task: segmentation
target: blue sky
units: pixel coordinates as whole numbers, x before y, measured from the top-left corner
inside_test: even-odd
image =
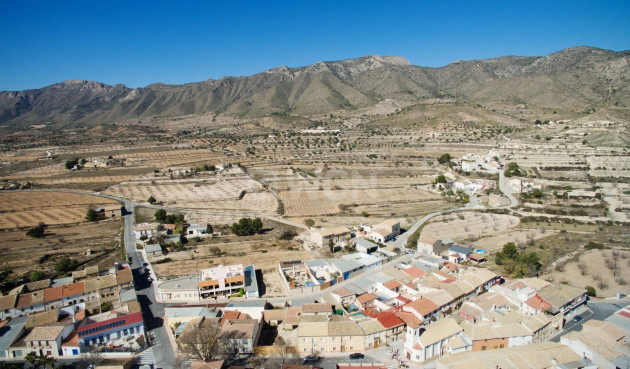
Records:
[[[130,87],[142,87],[154,82],[175,83],[195,82],[227,75],[236,76],[252,74],[281,65],[292,67],[308,65],[321,60],[339,60],[371,54],[404,56],[413,64],[438,67],[460,59],[486,58],[507,55],[543,55],[573,46],[586,45],[615,50],[630,50],[630,1],[434,1],[251,1],[239,0],[199,1],[44,1],[2,0],[0,4],[0,45],[4,51],[0,61],[0,90],[18,90],[41,87],[68,79],[94,80],[110,84],[122,83]]]

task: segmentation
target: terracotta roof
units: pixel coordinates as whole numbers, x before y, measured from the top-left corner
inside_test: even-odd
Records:
[[[223,326],[223,325],[226,321],[231,320],[239,319],[239,317],[241,314],[240,312],[236,311],[225,311],[223,315],[219,324],[219,326]]]
[[[117,282],[119,285],[129,283],[133,281],[133,277],[130,269],[129,268],[126,268],[116,271],[116,276]]]
[[[250,339],[254,338],[254,332],[259,323],[257,319],[239,319],[237,320],[222,320],[221,331],[220,335],[229,338],[246,339]]]
[[[6,310],[10,309],[14,307],[17,300],[18,295],[9,295],[5,296],[0,296],[0,310]]]
[[[226,284],[229,283],[240,282],[244,282],[244,276],[242,275],[238,276],[230,277],[225,278],[225,282]]]
[[[413,301],[405,305],[405,306],[418,312],[421,316],[425,316],[437,310],[438,310],[439,306],[429,299],[421,298]]]
[[[401,283],[395,280],[391,280],[383,284],[384,286],[385,287],[391,290],[401,287],[402,285]]]
[[[67,347],[76,347],[80,346],[78,334],[79,333],[75,330],[76,331],[71,332],[69,336],[66,338],[62,344],[62,346]]]
[[[62,293],[62,297],[68,297],[73,296],[84,293],[84,283],[82,282],[79,282],[68,285],[61,286],[63,287]]]
[[[404,269],[403,270],[404,273],[408,275],[412,278],[414,279],[417,278],[424,276],[426,273],[422,270],[419,268],[415,266],[411,266],[411,267]]]
[[[547,302],[540,297],[539,296],[535,296],[525,301],[525,304],[539,311],[543,311],[543,312],[547,309],[552,307],[552,305]]]
[[[203,280],[205,281],[200,281],[198,284],[199,287],[206,287],[217,286],[219,285],[219,281],[217,280]]]
[[[32,306],[32,294],[28,293],[30,294],[25,294],[19,295],[18,300],[15,306],[17,308],[22,308],[30,306]]]
[[[378,298],[370,293],[366,293],[359,296],[358,296],[356,300],[361,304],[377,299]]]
[[[405,322],[395,314],[391,312],[382,312],[376,316],[376,318],[384,327],[388,329],[396,327],[405,324]]]
[[[394,314],[403,321],[406,325],[407,326],[413,328],[418,328],[421,324],[423,322],[414,315],[412,313],[401,311]]]

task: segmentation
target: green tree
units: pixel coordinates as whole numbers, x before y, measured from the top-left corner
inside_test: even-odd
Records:
[[[47,355],[39,356],[37,362],[45,369],[47,368],[54,369],[56,362],[57,362],[55,358],[46,354]]]
[[[45,230],[46,226],[43,222],[40,222],[37,226],[30,229],[26,232],[26,235],[30,237],[37,238],[43,238],[45,234]]]
[[[503,253],[507,258],[512,259],[516,259],[518,255],[518,251],[517,246],[513,243],[515,242],[507,242],[503,247]]]
[[[313,227],[315,225],[315,221],[312,219],[308,218],[304,220],[304,224],[309,227]]]
[[[444,175],[440,174],[440,176],[439,174],[435,181],[437,183],[447,183],[447,181]]]
[[[597,296],[595,288],[589,285],[585,287],[588,296],[596,297]]]
[[[150,196],[147,200],[148,203],[151,204],[155,204],[157,200],[152,196]]]
[[[88,209],[86,216],[86,220],[91,221],[97,221],[98,219],[98,213],[93,209]]]
[[[67,256],[64,255],[55,265],[55,271],[60,274],[64,274],[74,270],[78,267],[78,263],[76,259],[71,259]]]
[[[34,282],[42,280],[46,278],[46,274],[42,271],[41,270],[37,270],[30,273],[29,280],[32,282]]]
[[[163,209],[158,209],[154,214],[155,221],[162,223],[165,223],[166,221],[167,214],[165,210]]]
[[[212,234],[213,232],[213,228],[211,224],[207,224],[206,229],[206,233],[208,234]]]
[[[261,232],[263,228],[263,224],[261,219],[257,217],[252,222],[252,230],[254,234],[257,234]]]
[[[362,217],[368,217],[371,215],[366,211],[362,211],[361,214]]]
[[[508,163],[506,168],[504,172],[504,174],[506,177],[510,177],[514,175],[517,175],[521,174],[519,165],[515,162],[512,162]]]
[[[38,359],[38,355],[33,352],[29,352],[24,358],[25,362],[31,366],[31,368],[36,368],[39,366]]]
[[[452,158],[450,154],[446,153],[437,158],[437,159],[440,164],[447,164],[451,162]]]
[[[72,158],[74,159],[67,160],[65,163],[65,169],[69,170],[73,168],[74,167],[79,164],[79,159],[77,158]]]

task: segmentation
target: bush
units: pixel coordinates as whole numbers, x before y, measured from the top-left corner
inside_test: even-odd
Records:
[[[315,225],[315,221],[312,219],[309,218],[304,220],[304,224],[309,227],[313,227]]]
[[[42,271],[39,270],[35,271],[34,271],[30,274],[29,279],[32,282],[34,282],[45,279],[46,278],[46,274]]]
[[[93,209],[89,209],[87,212],[86,216],[86,220],[91,221],[97,221],[98,219],[98,213]]]
[[[26,233],[27,236],[35,238],[43,238],[45,233],[45,229],[46,225],[42,222],[40,222],[36,227],[29,229]]]
[[[439,174],[435,181],[437,183],[446,183],[447,181],[444,175],[441,174],[440,176]]]
[[[165,210],[161,209],[158,209],[154,214],[155,221],[162,223],[165,223],[167,214]]]
[[[74,159],[67,160],[65,163],[65,169],[69,170],[73,168],[74,167],[79,164],[79,159],[77,158],[72,158]]]
[[[157,202],[155,198],[152,196],[150,196],[147,200],[148,203],[151,204],[155,204]]]
[[[295,231],[291,230],[286,230],[288,231],[284,231],[279,238],[281,240],[291,240],[298,235],[297,234]]]
[[[262,222],[260,218],[256,218],[252,220],[251,218],[241,218],[238,223],[233,223],[231,227],[232,233],[238,236],[246,236],[256,234],[261,232],[263,227]]]
[[[166,263],[172,261],[172,259],[167,257],[166,258],[158,260],[159,261],[154,261],[153,264],[161,264]]]
[[[63,256],[62,259],[57,262],[54,267],[56,272],[60,274],[65,274],[76,269],[77,268],[79,264],[77,260],[73,259],[71,259],[67,256]]]
[[[437,158],[437,159],[440,164],[449,164],[452,159],[451,155],[447,153],[446,153]]]
[[[362,211],[361,214],[362,217],[368,217],[371,215],[366,211]]]

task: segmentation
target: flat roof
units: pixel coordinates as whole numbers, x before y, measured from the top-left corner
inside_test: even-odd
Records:
[[[161,283],[157,286],[159,290],[168,291],[193,290],[197,291],[198,289],[199,278],[197,274],[192,276],[187,276],[169,280],[165,281]]]
[[[227,308],[253,308],[255,307],[264,308],[266,304],[266,300],[247,300],[243,301],[237,301],[229,302],[226,307]]]
[[[246,292],[258,292],[258,284],[256,275],[254,265],[249,265],[245,267],[244,268],[245,284],[245,288],[244,288]]]

